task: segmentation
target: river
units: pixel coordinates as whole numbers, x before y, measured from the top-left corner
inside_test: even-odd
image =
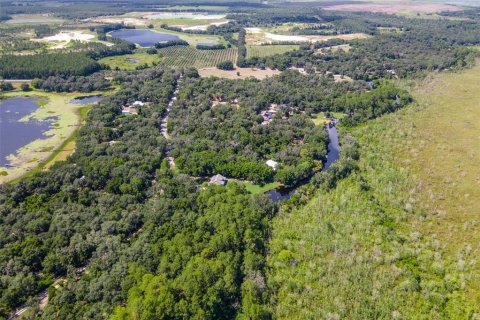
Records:
[[[322,171],[327,171],[333,163],[335,163],[340,157],[340,147],[339,142],[338,131],[335,124],[339,121],[335,119],[332,125],[327,125],[326,127],[329,137],[327,160],[322,169]],[[306,181],[298,186],[289,188],[279,188],[271,190],[266,193],[273,202],[278,202],[289,199],[295,192],[298,187],[304,184],[309,182],[310,178],[305,180]]]

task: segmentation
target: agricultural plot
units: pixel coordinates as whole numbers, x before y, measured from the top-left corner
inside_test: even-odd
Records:
[[[277,54],[282,54],[291,51],[299,49],[299,45],[270,45],[258,46],[250,45],[248,46],[247,47],[247,58],[258,57],[264,57],[271,56]]]
[[[158,50],[163,64],[170,67],[190,67],[201,68],[214,67],[219,63],[225,61],[230,61],[235,62],[237,58],[237,48],[232,48],[221,50],[199,50],[192,47],[180,46],[176,46]]]

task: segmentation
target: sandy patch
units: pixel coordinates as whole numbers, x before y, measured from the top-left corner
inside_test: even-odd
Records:
[[[328,6],[322,8],[327,10],[348,11],[356,11],[373,12],[394,14],[403,11],[411,11],[423,13],[436,13],[448,11],[461,11],[461,8],[453,5],[445,4],[421,3],[411,3],[407,4],[397,3],[393,3],[389,4],[347,4]]]
[[[68,42],[71,40],[75,40],[86,41],[90,40],[94,38],[94,35],[81,32],[73,31],[61,31],[61,32],[53,36],[46,37],[41,39],[41,40],[46,41],[53,41]]]
[[[250,28],[245,28],[246,32],[246,33],[255,34],[262,33],[262,30],[260,28],[256,27],[252,27]]]
[[[199,72],[200,76],[205,77],[213,76],[230,79],[244,79],[248,77],[254,77],[261,80],[281,73],[277,70],[267,69],[264,70],[255,68],[238,68],[238,67],[234,70],[229,71],[225,70],[221,70],[216,68],[208,68],[200,69]],[[238,76],[237,72],[240,74]]]
[[[89,22],[106,23],[122,23],[122,21],[125,25],[134,26],[145,26],[150,22],[137,18],[115,16],[117,17],[100,17],[90,18],[83,21],[85,21]]]
[[[277,41],[284,42],[314,42],[327,41],[331,39],[342,39],[347,40],[360,39],[364,39],[370,37],[366,34],[361,33],[349,34],[340,35],[322,36],[304,36],[282,35],[270,33],[265,33],[265,39],[267,39],[267,43],[270,42],[279,42]]]
[[[226,24],[229,22],[227,21],[224,21],[220,22],[213,22],[206,25],[200,25],[184,27],[185,26],[180,26],[184,31],[193,30],[197,30],[206,31],[209,26],[213,25],[217,26],[221,25]]]

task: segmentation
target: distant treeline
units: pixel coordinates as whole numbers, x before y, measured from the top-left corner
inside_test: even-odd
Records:
[[[189,44],[187,41],[183,40],[171,40],[169,41],[156,43],[155,46],[155,48],[160,49],[169,47],[174,46],[189,46]]]
[[[51,76],[81,76],[88,75],[94,72],[101,70],[101,65],[84,53],[52,53],[50,54],[44,54],[20,56],[8,55],[0,56],[0,76],[6,79],[21,79],[44,78]]]

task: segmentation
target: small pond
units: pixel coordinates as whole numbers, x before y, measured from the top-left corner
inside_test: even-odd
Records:
[[[36,111],[39,106],[36,98],[22,97],[16,97],[3,100],[0,100],[0,167],[4,167],[9,165],[7,158],[10,154],[16,154],[17,150],[38,139],[45,138],[45,132],[52,128],[52,124],[56,119],[56,117],[51,117],[43,121],[30,120],[26,122],[20,122],[19,120],[28,115]]]
[[[122,30],[117,30],[110,32],[111,36],[125,40],[139,45],[143,47],[147,47],[152,46],[157,43],[163,41],[179,40],[180,38],[178,36],[170,34],[156,32],[151,30],[137,29],[120,29]]]
[[[102,100],[104,97],[100,95],[95,95],[93,96],[87,96],[77,97],[71,100],[70,99],[70,103],[75,104],[79,104],[83,105],[96,103]]]

